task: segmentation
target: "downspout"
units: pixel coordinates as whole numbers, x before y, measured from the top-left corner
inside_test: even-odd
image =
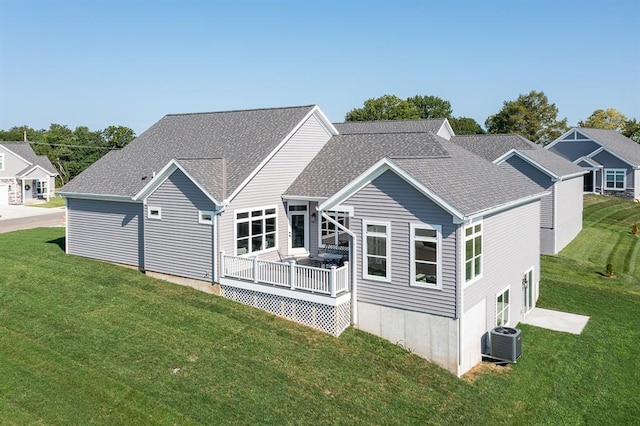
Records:
[[[213,283],[219,283],[220,274],[219,271],[222,266],[220,260],[220,254],[218,250],[218,242],[219,216],[226,210],[226,205],[223,205],[218,211],[217,209],[213,218],[213,238],[212,236],[213,244],[213,252],[214,264],[213,279]]]
[[[349,235],[352,240],[350,257],[351,279],[352,284],[351,309],[351,321],[352,325],[357,325],[357,296],[356,273],[356,252],[357,240],[354,233],[327,215],[324,211],[320,211],[321,216]]]

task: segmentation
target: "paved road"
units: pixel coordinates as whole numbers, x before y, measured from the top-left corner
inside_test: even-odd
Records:
[[[8,232],[39,227],[48,227],[63,226],[65,213],[64,208],[48,209],[35,207],[15,206],[10,206],[8,209],[5,205],[0,211],[0,233]]]

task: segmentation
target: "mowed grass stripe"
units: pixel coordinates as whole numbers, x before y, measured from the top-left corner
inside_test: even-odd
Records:
[[[523,331],[523,356],[516,364],[503,369],[486,368],[461,380],[395,345],[351,328],[337,339],[237,303],[147,277],[134,270],[63,254],[63,229],[41,229],[0,235],[0,246],[13,248],[0,254],[0,300],[0,353],[12,361],[0,367],[0,378],[12,377],[7,384],[0,380],[0,424],[84,424],[88,423],[189,424],[480,424],[633,424],[640,407],[637,385],[640,377],[637,343],[640,339],[640,280],[630,262],[613,268],[620,273],[615,280],[602,276],[608,258],[625,260],[638,250],[634,239],[617,244],[621,232],[630,237],[630,222],[619,223],[613,208],[602,223],[586,218],[593,203],[592,214],[602,214],[595,205],[619,207],[631,221],[639,205],[605,197],[585,197],[585,230],[560,256],[542,256],[541,296],[537,306],[588,315],[592,318],[580,337],[520,324]],[[46,406],[53,381],[58,395]]]

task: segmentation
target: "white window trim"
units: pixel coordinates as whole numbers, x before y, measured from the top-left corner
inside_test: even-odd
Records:
[[[509,326],[511,321],[510,309],[511,307],[511,301],[512,297],[510,293],[510,287],[508,286],[500,292],[496,294],[495,303],[495,315],[494,317],[495,321],[495,325],[498,326],[498,315],[506,311],[507,315],[507,321],[499,326]],[[498,310],[498,298],[506,293],[508,291],[509,293],[509,301],[507,305],[506,309],[503,309],[500,313]]]
[[[391,276],[391,223],[382,221],[372,220],[363,220],[362,223],[363,248],[362,253],[363,257],[362,266],[363,279],[378,281],[389,282],[391,281],[390,274]],[[367,242],[368,236],[381,236],[386,238],[386,255],[385,253],[387,267],[385,276],[369,275],[368,272],[368,263],[367,258],[368,246]],[[385,234],[379,233],[368,233],[367,230],[368,225],[374,225],[385,226],[386,231]]]
[[[278,215],[279,213],[277,205],[269,205],[267,206],[249,208],[239,209],[233,211],[234,225],[233,252],[235,256],[245,257],[248,256],[253,256],[279,250],[278,247],[279,220]],[[241,222],[251,222],[251,211],[261,210],[264,212],[270,209],[274,209],[275,211],[273,215],[267,215],[270,217],[275,217],[276,221],[275,226],[275,236],[274,247],[256,251],[247,251],[247,253],[239,255],[237,253],[237,244],[238,240],[237,229],[237,224]],[[243,213],[249,213],[249,218],[238,220],[238,215]],[[264,214],[262,217],[265,218]]]
[[[616,191],[625,191],[627,187],[627,169],[617,168],[605,168],[603,172],[604,174],[604,184],[605,190]],[[615,175],[619,173],[623,173],[623,188],[611,188],[607,186],[607,173],[614,173],[614,184],[615,182]]]
[[[438,225],[430,225],[423,223],[410,223],[410,285],[418,287],[429,288],[441,290],[442,288],[442,227]],[[416,271],[415,246],[416,237],[415,233],[416,229],[422,229],[435,230],[436,234],[435,241],[437,245],[436,254],[436,263],[437,273],[436,284],[423,283],[415,281]],[[418,240],[432,241],[434,239],[421,237]]]
[[[337,213],[346,217],[347,221],[347,228],[349,227],[348,224],[351,219],[351,214],[348,210],[334,209],[325,211],[324,213],[330,216],[337,221],[337,218],[331,215]],[[317,221],[318,234],[318,247],[323,248],[327,245],[323,243],[323,237],[322,233],[323,231],[322,227],[322,223],[324,219],[321,214]],[[336,226],[336,238],[339,240],[339,236],[342,232],[342,234],[348,235],[345,231],[339,230]],[[331,243],[335,245],[339,244],[339,241],[337,242]]]
[[[485,240],[484,235],[484,222],[481,220],[472,223],[463,227],[462,230],[462,276],[465,287],[474,283],[482,278],[484,271],[484,244]],[[473,277],[467,281],[466,278],[466,244],[469,239],[474,239],[477,235],[481,236],[481,244],[480,267],[480,274]],[[467,228],[471,227],[475,227],[477,225],[481,226],[479,233],[474,232],[467,238],[466,233]]]
[[[199,224],[212,225],[213,223],[213,219],[215,215],[215,211],[203,210],[199,210],[198,215],[198,222]],[[206,215],[210,215],[211,219],[207,220],[202,217]]]
[[[148,211],[147,217],[150,219],[157,220],[161,220],[162,218],[162,211],[161,207],[147,206],[147,213]],[[158,213],[157,215],[153,215],[151,211],[157,211]]]

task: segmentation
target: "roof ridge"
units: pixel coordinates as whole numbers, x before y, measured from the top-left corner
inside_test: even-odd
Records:
[[[306,108],[315,107],[317,104],[311,104],[309,105],[305,105],[282,107],[274,107],[258,108],[248,109],[226,110],[217,111],[201,112],[179,113],[173,113],[167,114],[164,116],[178,116],[197,115],[218,114],[222,114],[240,112],[264,111],[275,110],[280,110],[302,108]]]

